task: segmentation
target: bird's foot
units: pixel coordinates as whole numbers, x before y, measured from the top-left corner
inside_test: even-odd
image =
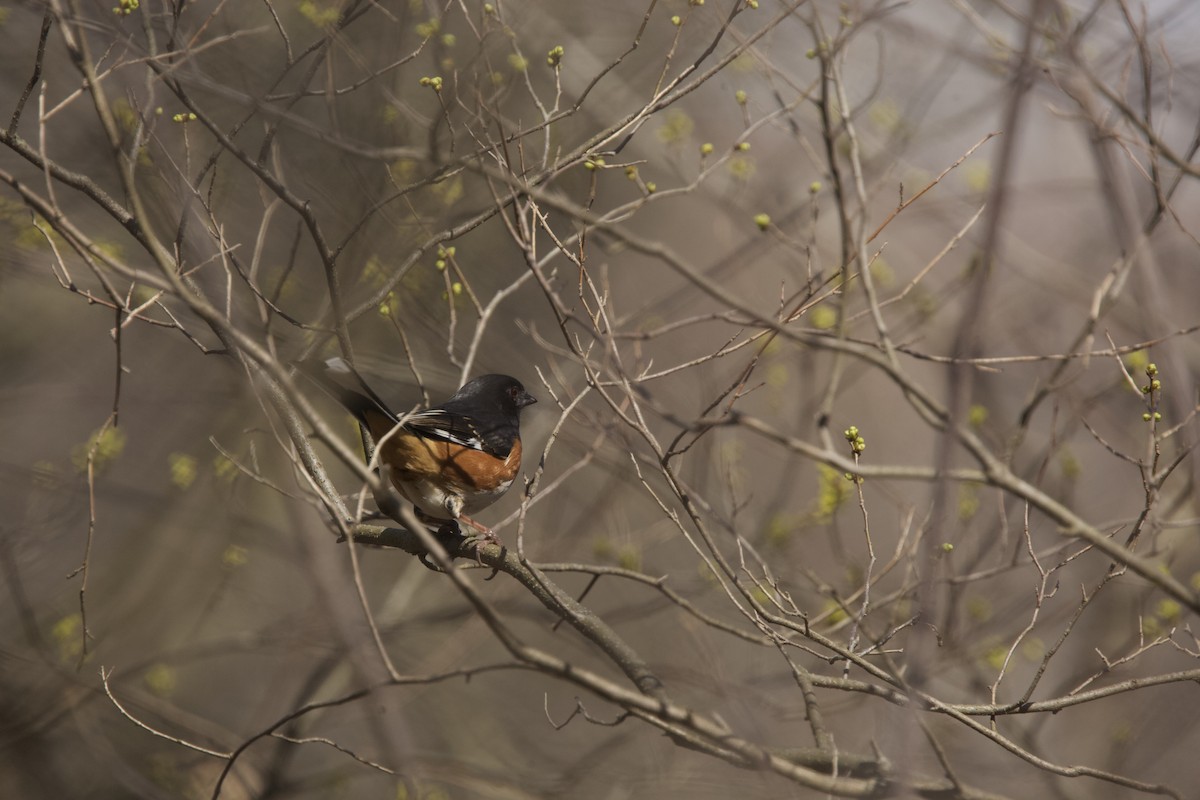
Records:
[[[470,542],[477,542],[482,541],[502,547],[502,543],[497,535],[494,531],[469,517],[465,515],[460,515],[459,519],[475,529],[475,533],[463,535]]]

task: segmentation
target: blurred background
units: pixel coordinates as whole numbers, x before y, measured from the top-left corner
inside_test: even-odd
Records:
[[[1195,461],[1198,345],[1200,8],[1190,1],[662,2],[55,2],[0,6],[0,355],[4,366],[0,405],[0,795],[7,797],[816,797],[826,793],[680,745],[649,724],[619,717],[622,709],[514,662],[451,582],[397,549],[356,548],[356,567],[286,433],[264,364],[345,351],[397,410],[447,398],[468,376],[497,371],[517,376],[540,401],[524,415],[525,476],[533,478],[480,516],[512,547],[520,531],[524,552],[635,648],[676,702],[769,749],[819,748],[884,764],[904,797],[936,785],[950,797],[1120,798],[1195,792],[1196,597],[1200,584]],[[472,570],[470,581],[526,641],[627,686],[615,664],[505,575]],[[1192,603],[1061,532],[1064,521],[1030,498],[1038,491],[1191,591]],[[807,635],[808,628],[970,718],[914,711],[861,689],[886,683]],[[303,383],[298,388],[349,447],[361,448],[350,417]],[[1021,486],[950,471],[981,468],[959,427],[1018,479]],[[353,509],[362,484],[327,446],[316,450]],[[1062,711],[997,715],[967,707],[1066,698]],[[827,739],[818,741],[796,674],[812,674]],[[850,425],[862,434],[864,483],[846,480]],[[368,619],[398,671],[417,680],[390,686]],[[71,50],[94,64],[103,99],[95,103]],[[155,239],[175,271],[165,279],[148,240]],[[226,756],[262,732],[223,778]],[[440,680],[440,673],[489,665],[497,670]],[[1147,687],[1082,696],[1139,678]]]

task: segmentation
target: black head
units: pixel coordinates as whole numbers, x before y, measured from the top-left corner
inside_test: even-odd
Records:
[[[507,375],[489,374],[474,378],[460,388],[443,407],[448,407],[466,404],[491,406],[507,414],[517,415],[522,408],[537,402],[535,398],[529,394],[518,380]]]

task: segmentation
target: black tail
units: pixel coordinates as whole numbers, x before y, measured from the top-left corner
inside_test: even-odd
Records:
[[[359,374],[340,356],[327,359],[310,359],[294,362],[298,370],[309,378],[343,405],[359,420],[366,423],[366,416],[370,411],[381,414],[394,423],[398,423],[398,418],[365,382]]]

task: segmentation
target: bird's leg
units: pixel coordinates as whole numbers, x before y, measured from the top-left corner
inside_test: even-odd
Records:
[[[465,515],[459,515],[458,519],[466,523],[478,532],[479,536],[467,535],[468,540],[477,538],[484,540],[491,544],[501,546],[500,539],[494,531],[469,517]]]
[[[446,509],[452,516],[455,521],[465,522],[477,531],[480,535],[468,534],[462,534],[469,545],[481,539],[493,544],[500,545],[499,539],[491,529],[484,526],[463,513],[464,505],[463,499],[456,495],[451,495],[445,502]]]

